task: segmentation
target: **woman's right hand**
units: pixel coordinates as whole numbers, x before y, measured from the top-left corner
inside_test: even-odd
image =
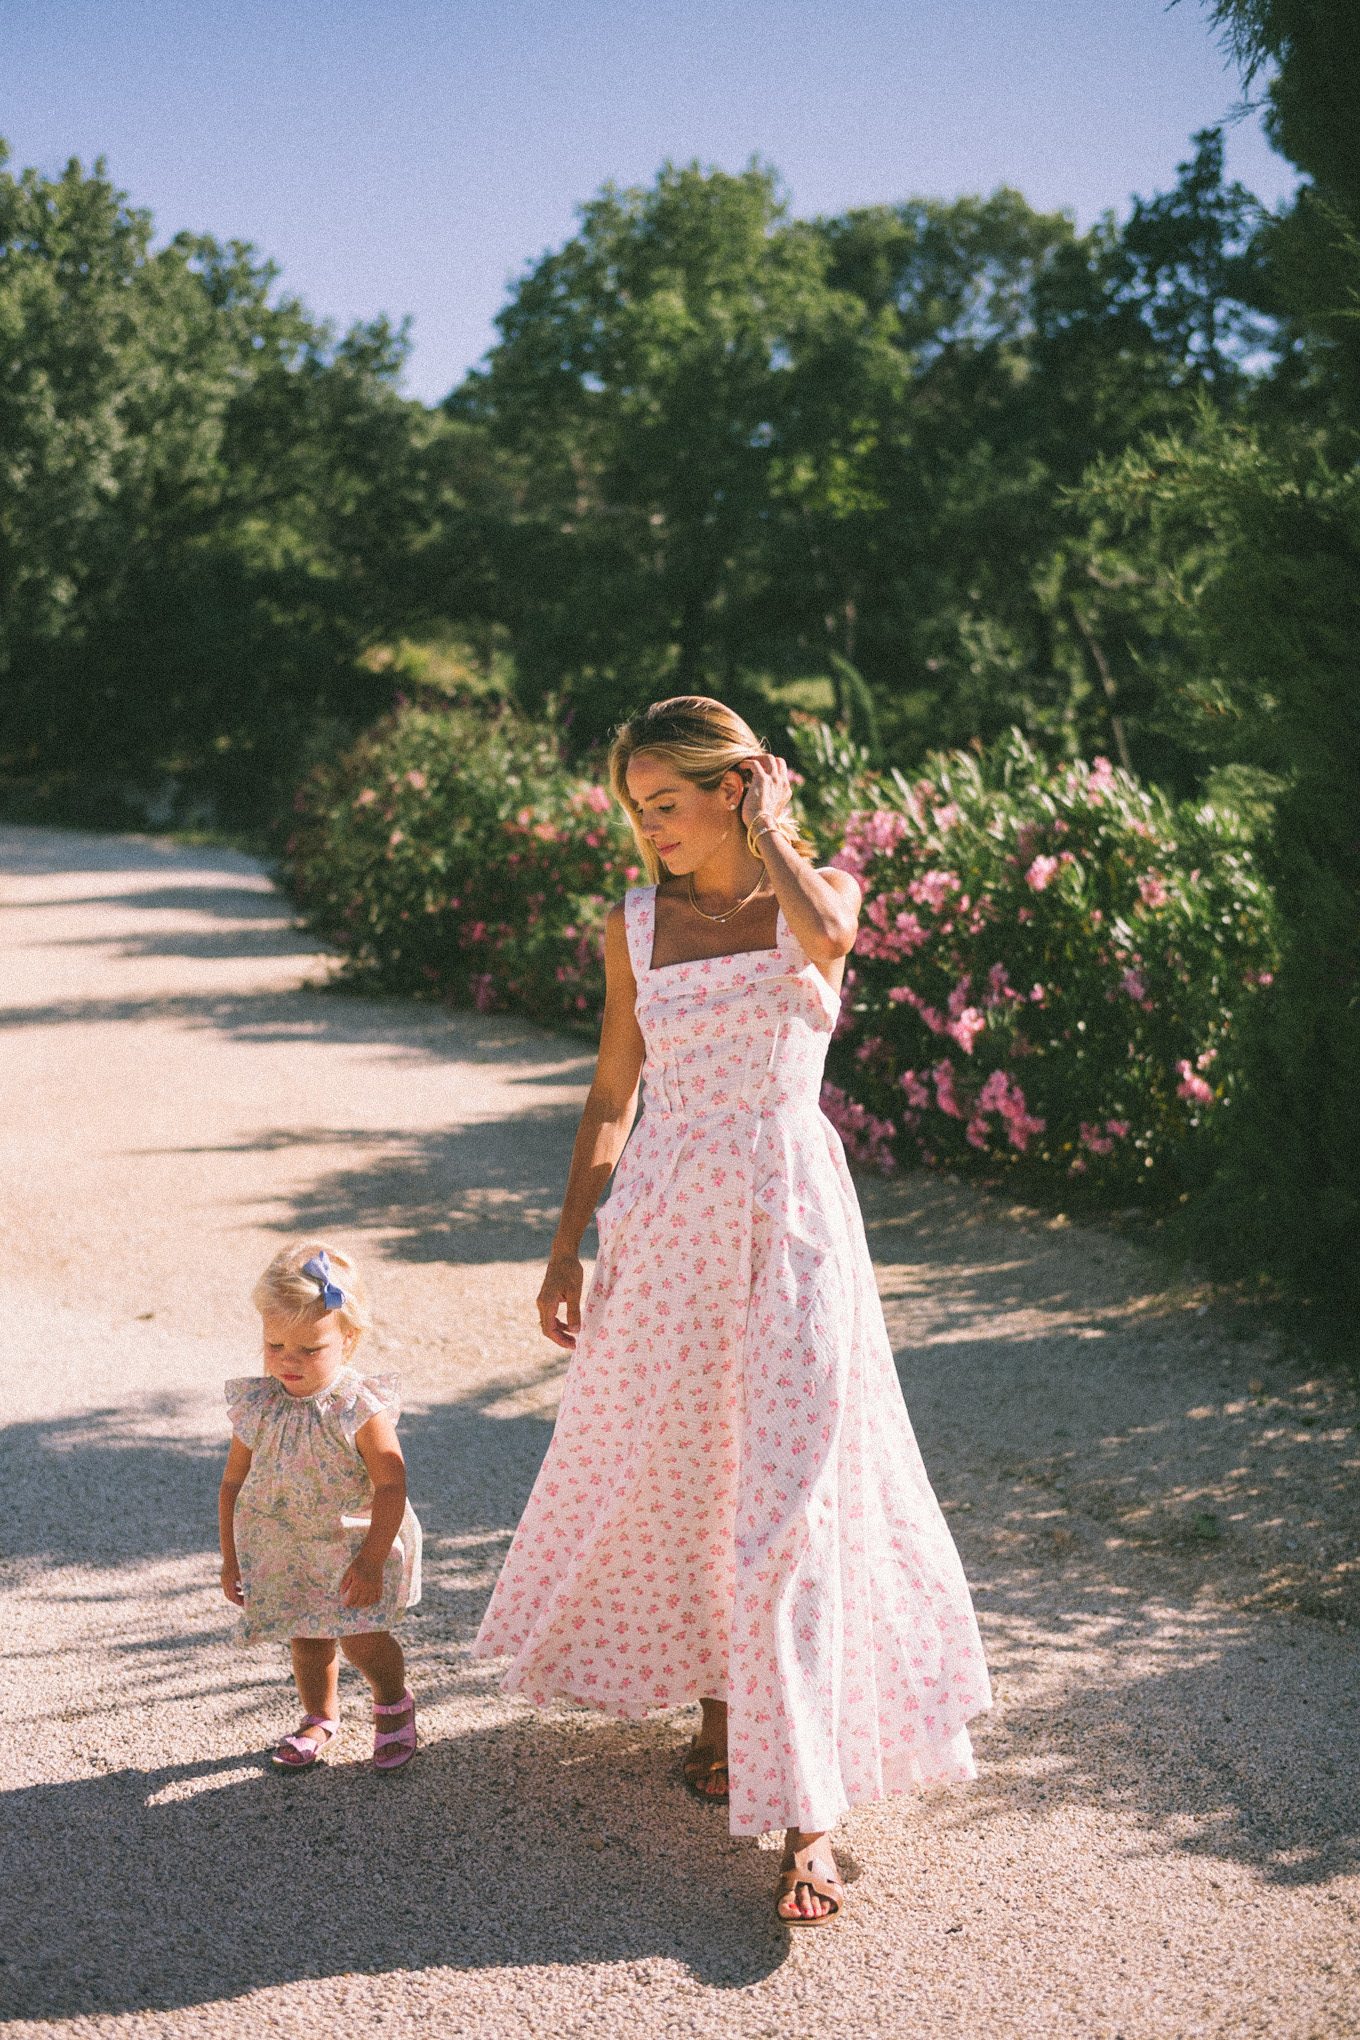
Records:
[[[577,1254],[560,1251],[551,1255],[537,1300],[541,1328],[544,1336],[559,1347],[569,1351],[574,1349],[581,1319],[581,1301],[584,1273],[580,1258]],[[561,1314],[565,1310],[565,1323]]]
[[[225,1598],[233,1605],[239,1608],[244,1608],[244,1597],[241,1583],[239,1566],[234,1559],[223,1563],[220,1576],[222,1588]]]

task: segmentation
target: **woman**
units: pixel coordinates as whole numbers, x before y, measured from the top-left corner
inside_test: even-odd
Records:
[[[505,1685],[539,1704],[564,1694],[627,1717],[699,1698],[703,1717],[685,1766],[690,1789],[729,1806],[734,1834],[787,1828],[777,1912],[789,1924],[825,1923],[845,1902],[826,1832],[849,1805],[938,1779],[975,1775],[966,1721],[991,1704],[986,1668],[961,1564],[923,1469],[895,1373],[858,1207],[838,1137],[818,1108],[822,1069],[860,906],[852,877],[813,865],[790,814],[790,774],[732,710],[706,697],[682,697],[652,706],[622,729],[611,753],[611,779],[654,881],[611,910],[606,931],[607,994],[598,1064],[576,1141],[561,1218],[538,1304],[545,1336],[573,1353],[555,1433],[476,1641],[476,1654],[513,1657]],[[583,1309],[579,1242],[627,1141],[627,1152],[599,1221],[600,1252]],[[646,1076],[645,1112],[630,1142],[641,1077]]]

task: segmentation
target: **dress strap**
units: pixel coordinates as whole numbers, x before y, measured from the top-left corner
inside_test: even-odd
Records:
[[[655,936],[655,908],[656,886],[629,889],[625,896],[624,907],[628,951],[635,978],[639,983],[650,970]]]

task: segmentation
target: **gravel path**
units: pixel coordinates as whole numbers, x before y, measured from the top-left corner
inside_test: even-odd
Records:
[[[0,1345],[3,1349],[4,1880],[0,2010],[17,2034],[307,2035],[348,2027],[455,2036],[1010,2036],[1336,2036],[1360,2032],[1358,1401],[1347,1383],[1278,1353],[1253,1318],[1173,1289],[1137,1235],[1065,1225],[939,1181],[865,1186],[866,1213],[910,1409],[975,1585],[999,1698],[978,1732],[979,1784],[852,1813],[837,1834],[853,1903],[831,1931],[788,1935],[771,1918],[775,1858],[677,1788],[685,1710],[632,1726],[507,1702],[466,1647],[549,1434],[560,1371],[530,1309],[589,1064],[580,1046],[517,1023],[316,994],[325,970],[255,866],[230,852],[0,828]],[[253,1364],[249,1285],[282,1235],[316,1227],[346,1235],[372,1263],[382,1359],[405,1375],[411,1491],[427,1530],[427,1598],[408,1635],[425,1749],[411,1772],[383,1780],[366,1767],[367,1723],[351,1673],[337,1762],[301,1780],[269,1776],[262,1756],[292,1712],[282,1651],[237,1652],[216,1583],[214,1498],[226,1436],[219,1385]]]

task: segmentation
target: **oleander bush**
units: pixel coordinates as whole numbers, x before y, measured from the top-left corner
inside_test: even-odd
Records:
[[[284,859],[286,876],[308,926],[343,955],[342,979],[358,988],[436,997],[485,1011],[512,1007],[548,1024],[594,1027],[604,1006],[603,927],[608,908],[640,875],[631,836],[613,800],[593,780],[566,769],[552,734],[509,711],[417,701],[405,703],[336,759],[315,769],[300,787]]]
[[[878,807],[851,815],[837,863],[857,876],[866,896],[823,1102],[857,1160],[887,1168],[913,1158],[1002,1178],[1043,1178],[1071,1193],[1141,1201],[1175,1196],[1207,1166],[1210,1127],[1234,1103],[1236,1033],[1245,1003],[1270,994],[1275,954],[1270,895],[1254,862],[1248,832],[1227,808],[1177,806],[1102,759],[1053,769],[1014,733],[987,753],[938,755],[914,784],[897,778]]]
[[[795,733],[806,819],[863,886],[866,900],[822,1101],[856,1162],[888,1169],[915,1161],[1061,1185],[1063,1195],[1164,1202],[1205,1174],[1214,1124],[1234,1103],[1238,1035],[1246,1002],[1270,995],[1276,957],[1270,894],[1255,864],[1249,830],[1227,805],[1177,806],[1104,760],[1053,768],[1016,733],[988,752],[937,755],[919,780],[874,778],[861,751],[817,730]],[[342,953],[344,981],[593,1031],[604,1005],[603,926],[609,906],[642,877],[626,823],[598,782],[567,767],[551,734],[508,709],[408,702],[302,785],[285,860],[307,924]]]

